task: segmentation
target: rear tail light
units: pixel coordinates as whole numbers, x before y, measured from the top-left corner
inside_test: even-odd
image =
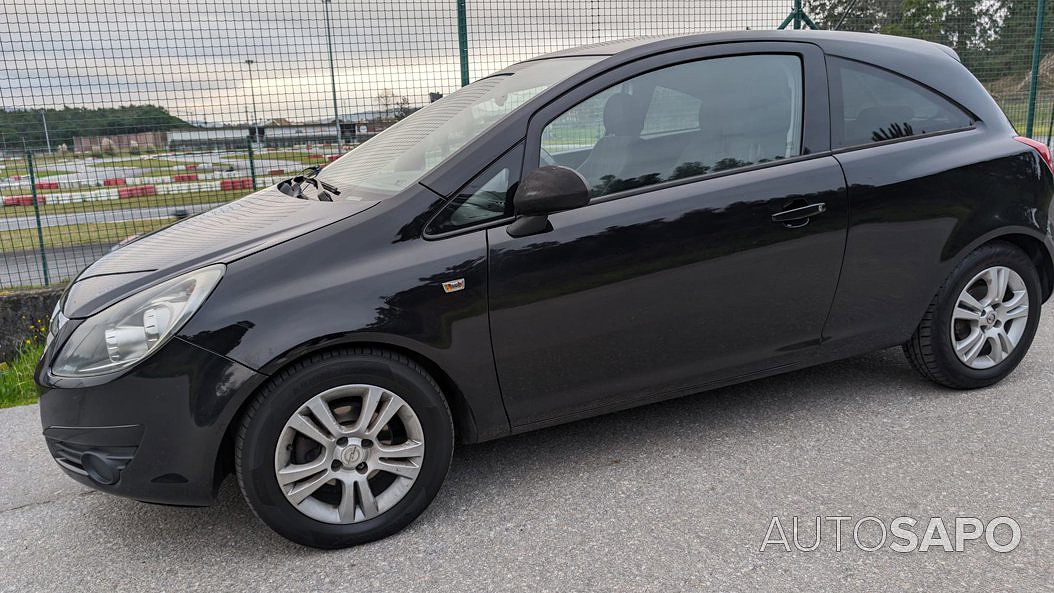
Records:
[[[1054,172],[1054,162],[1052,158],[1050,150],[1044,143],[1025,137],[1018,136],[1014,139],[1034,149],[1041,157],[1051,171]]]

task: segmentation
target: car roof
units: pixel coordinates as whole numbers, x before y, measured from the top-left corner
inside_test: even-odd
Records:
[[[721,43],[786,41],[793,42],[808,42],[820,46],[827,53],[840,54],[873,51],[879,49],[888,49],[919,54],[950,56],[959,62],[959,57],[951,48],[936,43],[904,37],[866,33],[820,30],[746,30],[738,31],[713,32],[682,35],[645,36],[614,40],[581,46],[538,56],[527,61],[576,56],[611,56],[631,50],[640,50],[645,53],[673,50],[678,48]]]

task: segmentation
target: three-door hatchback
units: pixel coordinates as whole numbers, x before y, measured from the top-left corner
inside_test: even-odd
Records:
[[[38,373],[44,434],[55,461],[74,479],[103,491],[156,503],[207,505],[232,469],[255,514],[279,533],[306,546],[341,547],[381,538],[404,527],[425,509],[441,487],[455,442],[476,442],[900,345],[916,370],[940,384],[960,389],[991,385],[1011,372],[1027,353],[1054,280],[1050,210],[1054,186],[1049,153],[1042,144],[1019,137],[991,97],[948,48],[919,41],[865,34],[751,31],[601,43],[525,61],[472,84],[411,115],[320,171],[316,169],[124,245],[84,270],[59,301]]]

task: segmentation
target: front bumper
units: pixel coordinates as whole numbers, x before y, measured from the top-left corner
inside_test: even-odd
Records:
[[[105,382],[54,377],[43,367],[36,377],[45,390],[40,399],[41,419],[49,451],[63,470],[75,480],[102,491],[149,502],[198,506],[211,504],[226,467],[218,460],[227,430],[242,403],[267,376],[176,337],[155,354],[117,379]]]

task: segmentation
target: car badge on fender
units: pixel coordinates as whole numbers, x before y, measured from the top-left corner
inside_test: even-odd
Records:
[[[444,282],[442,284],[443,288],[446,293],[451,293],[463,290],[465,287],[465,282],[464,278],[460,278],[455,280]]]

